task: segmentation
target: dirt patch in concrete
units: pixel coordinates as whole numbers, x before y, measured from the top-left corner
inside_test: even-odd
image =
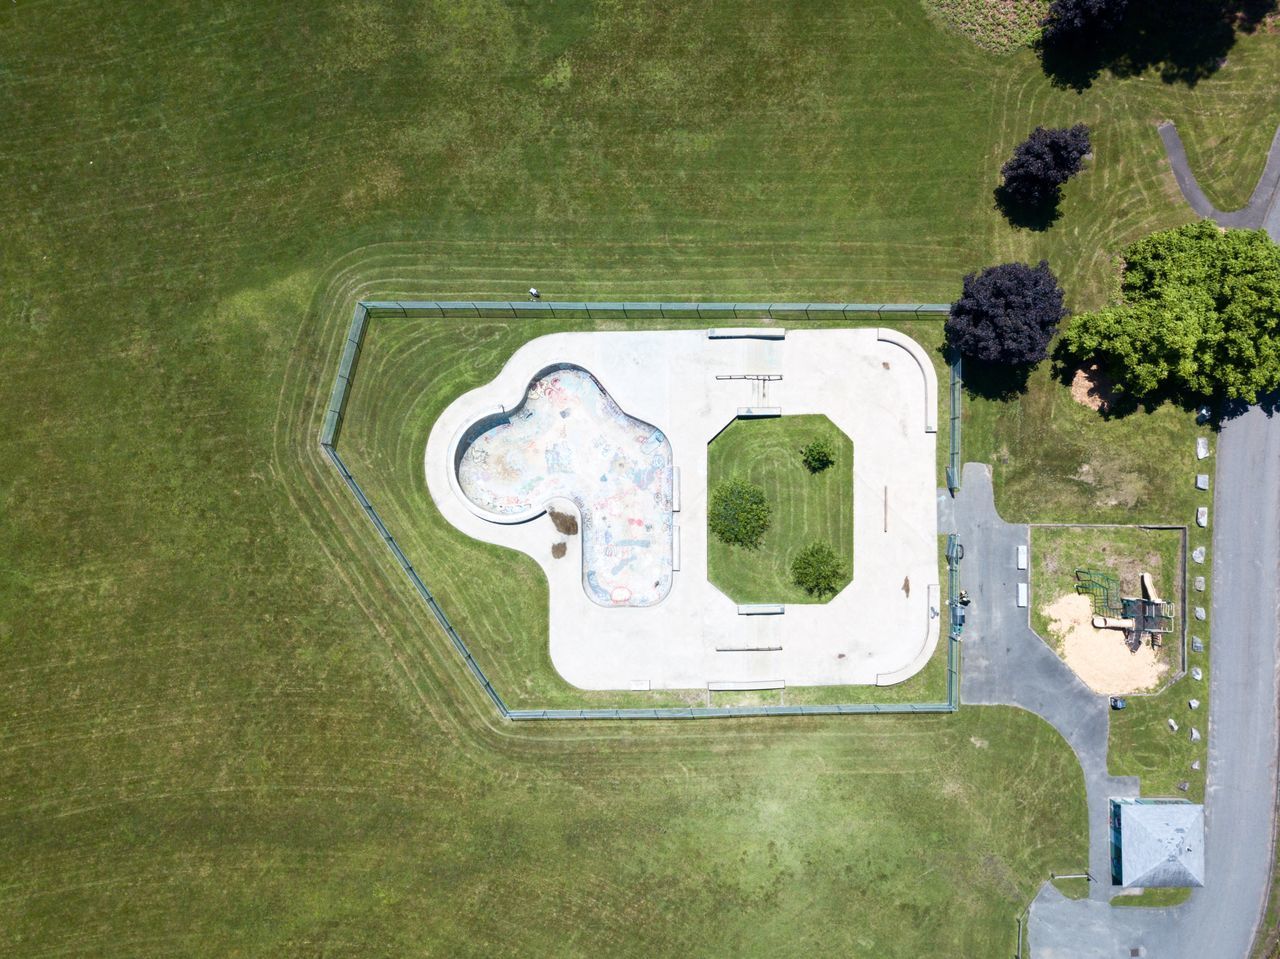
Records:
[[[579,530],[577,518],[570,514],[559,512],[553,509],[549,509],[548,514],[556,530],[564,535],[576,535]]]
[[[567,549],[567,544],[564,542],[555,542],[551,548],[551,553],[552,557],[557,559],[562,558],[566,555]]]
[[[1156,649],[1145,643],[1135,652],[1130,651],[1120,630],[1094,628],[1092,624],[1092,605],[1088,596],[1071,593],[1056,599],[1045,611],[1060,655],[1071,669],[1095,692],[1103,694],[1137,693],[1155,689],[1168,669]]]
[[[1075,372],[1071,385],[1071,395],[1075,401],[1096,411],[1105,412],[1111,407],[1115,398],[1113,383],[1097,362],[1086,364]]]

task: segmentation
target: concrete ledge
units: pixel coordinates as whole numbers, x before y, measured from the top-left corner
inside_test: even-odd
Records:
[[[737,407],[737,418],[761,418],[780,417],[782,414],[782,407]]]
[[[913,659],[903,667],[897,670],[877,675],[875,685],[880,686],[893,685],[906,680],[920,671],[925,665],[936,649],[940,633],[940,625],[943,619],[940,597],[940,584],[931,584],[927,587],[929,610],[929,618],[923,644]],[[933,610],[937,610],[938,615],[933,615]]]
[[[737,606],[737,611],[739,615],[779,615],[785,613],[785,604],[741,604]]]
[[[748,327],[746,328],[708,328],[707,333],[708,339],[728,339],[747,338],[777,340],[785,339],[786,333],[785,328],[774,328]]]
[[[758,681],[731,681],[707,682],[707,691],[744,691],[778,689],[784,689],[786,685],[785,680],[762,680]]]
[[[938,414],[937,405],[938,389],[936,372],[930,359],[924,352],[923,348],[910,337],[895,330],[880,327],[877,331],[877,339],[882,342],[891,343],[900,347],[908,353],[916,363],[921,372],[923,379],[925,402],[925,433],[936,433],[938,428],[937,423]]]

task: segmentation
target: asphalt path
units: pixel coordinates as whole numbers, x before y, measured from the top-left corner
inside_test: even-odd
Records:
[[[1012,551],[1026,540],[1026,528],[1002,523],[991,504],[990,474],[984,466],[966,466],[962,494],[940,514],[940,521],[959,531],[966,548],[963,580],[975,598],[966,637],[962,695],[967,702],[999,702],[1030,709],[1054,725],[1074,749],[1084,771],[1090,824],[1090,872],[1097,878],[1087,899],[1072,902],[1046,883],[1030,909],[1029,932],[1032,959],[1119,959],[1139,955],[1154,959],[1248,958],[1264,913],[1275,851],[1277,754],[1280,743],[1280,654],[1280,418],[1272,402],[1228,421],[1218,437],[1213,502],[1213,599],[1206,797],[1206,884],[1180,906],[1158,909],[1112,907],[1108,901],[1113,891],[1105,870],[1106,802],[1110,795],[1131,795],[1134,781],[1106,776],[1107,705],[1035,648],[1025,610],[1016,608],[1013,591],[1026,574],[1013,568]],[[1158,128],[1180,188],[1194,211],[1230,228],[1263,228],[1280,242],[1280,129],[1276,134],[1257,188],[1244,209],[1227,212],[1216,210],[1198,186],[1175,128],[1167,122]]]
[[[1222,226],[1240,228],[1265,228],[1274,239],[1280,240],[1280,127],[1276,131],[1259,181],[1248,203],[1241,210],[1225,212],[1216,209],[1203,192],[1190,168],[1185,149],[1175,126],[1170,122],[1164,122],[1157,127],[1179,187],[1190,206],[1202,217],[1212,218]]]
[[[965,554],[962,564],[962,584],[969,592],[968,624],[964,633],[961,697],[963,704],[1012,704],[1042,716],[1058,730],[1075,751],[1085,775],[1090,840],[1088,862],[1069,865],[1074,872],[1086,870],[1104,881],[1090,883],[1090,896],[1104,901],[1111,895],[1108,818],[1109,798],[1138,796],[1138,779],[1109,777],[1106,766],[1109,729],[1108,698],[1091,691],[1028,624],[1029,607],[1017,607],[1017,584],[1029,582],[1029,570],[1017,570],[1017,546],[1029,546],[1029,527],[1003,522],[995,510],[990,468],[981,464],[965,465],[962,486],[952,512]]]

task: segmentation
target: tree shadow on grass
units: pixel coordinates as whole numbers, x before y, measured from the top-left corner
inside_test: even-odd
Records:
[[[1123,19],[1115,28],[1083,29],[1068,35],[1042,40],[1037,44],[1044,72],[1055,85],[1083,92],[1105,70],[1118,77],[1135,76],[1156,68],[1165,83],[1182,83],[1190,87],[1220,70],[1239,33],[1254,33],[1266,16],[1277,11],[1280,0],[1129,0]]]
[[[1037,205],[1030,205],[1022,203],[1011,196],[1005,185],[1001,184],[993,192],[995,207],[1010,224],[1016,227],[1041,232],[1045,231],[1061,217],[1059,203],[1061,197],[1059,192],[1050,200]]]
[[[962,380],[965,390],[972,396],[995,401],[1009,401],[1026,393],[1030,376],[1037,364],[1011,365],[985,362],[966,356],[963,360]]]
[[[1105,420],[1125,418],[1141,410],[1152,412],[1157,404],[1153,405],[1143,398],[1137,397],[1116,388],[1113,378],[1107,374],[1104,368],[1090,359],[1083,360],[1067,353],[1061,342],[1053,354],[1050,376],[1063,387],[1071,391],[1074,399],[1084,403],[1086,399],[1075,395],[1078,388],[1077,378],[1084,373],[1088,391],[1087,397],[1096,401],[1088,404]]]

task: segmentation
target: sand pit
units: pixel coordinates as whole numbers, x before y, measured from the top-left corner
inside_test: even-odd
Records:
[[[1071,669],[1095,692],[1103,694],[1119,694],[1145,692],[1156,687],[1168,669],[1156,650],[1146,643],[1136,652],[1130,651],[1120,630],[1093,628],[1092,623],[1092,605],[1088,596],[1073,593],[1062,596],[1044,610],[1050,622],[1050,630],[1058,643],[1059,653]]]

